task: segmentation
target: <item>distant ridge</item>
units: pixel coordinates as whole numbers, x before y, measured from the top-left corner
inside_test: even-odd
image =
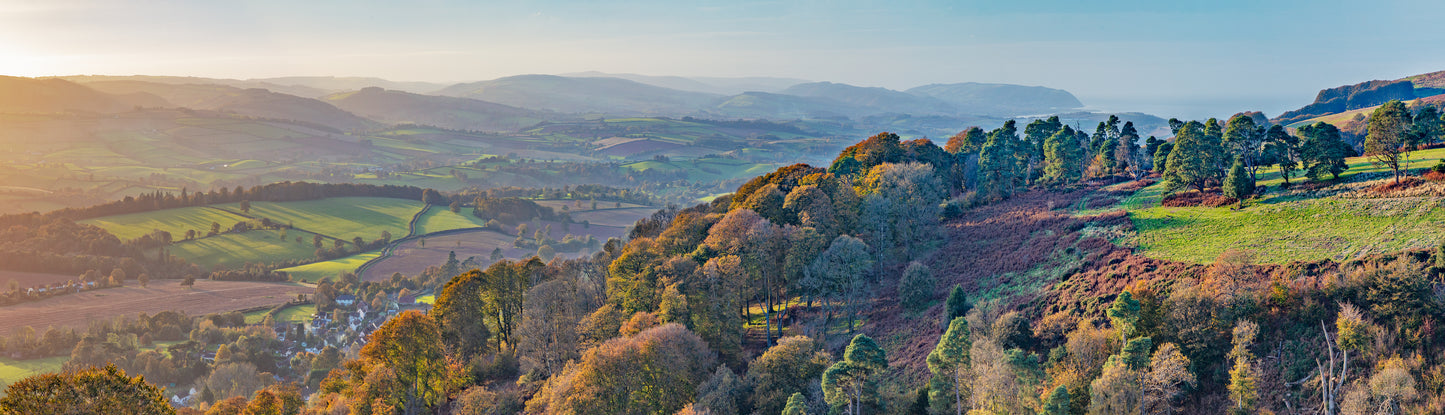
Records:
[[[340,108],[375,120],[394,124],[411,123],[435,126],[451,129],[495,132],[516,130],[531,126],[543,121],[565,118],[558,114],[520,108],[474,99],[416,94],[402,91],[388,90],[377,87],[367,87],[359,91],[334,94],[322,99]]]
[[[568,113],[601,113],[625,115],[680,115],[690,113],[717,100],[719,95],[685,91],[655,86],[618,78],[567,77],[551,75],[521,75],[486,81],[459,84],[437,91],[437,95],[477,99],[518,107]]]

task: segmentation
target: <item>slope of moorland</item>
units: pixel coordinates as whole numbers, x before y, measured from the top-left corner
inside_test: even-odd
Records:
[[[795,85],[779,92],[781,94],[832,100],[846,104],[868,108],[876,112],[886,112],[919,115],[930,115],[957,114],[959,110],[939,97],[916,95],[879,87],[864,87],[828,82],[817,82]]]
[[[1067,91],[1039,86],[1027,86],[1004,84],[970,83],[930,84],[909,89],[903,92],[911,94],[936,98],[952,104],[959,112],[970,114],[1009,116],[1047,113],[1077,109],[1084,106],[1076,97]]]

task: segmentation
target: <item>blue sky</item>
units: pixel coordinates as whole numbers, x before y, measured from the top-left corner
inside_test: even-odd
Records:
[[[30,76],[69,74],[155,74],[245,78],[298,75],[375,76],[398,80],[471,81],[518,74],[596,71],[689,76],[780,76],[902,89],[924,84],[973,81],[1042,85],[1070,90],[1092,108],[1142,111],[1199,118],[1255,108],[1273,114],[1308,103],[1318,89],[1373,79],[1388,79],[1445,69],[1444,3],[1437,1],[930,1],[437,1],[186,1],[0,0],[0,74]]]

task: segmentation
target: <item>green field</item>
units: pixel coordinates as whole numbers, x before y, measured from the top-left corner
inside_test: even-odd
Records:
[[[1253,251],[1259,263],[1281,263],[1327,259],[1346,260],[1372,254],[1434,246],[1445,240],[1445,206],[1441,198],[1422,197],[1355,199],[1332,197],[1309,198],[1295,194],[1281,193],[1274,186],[1280,181],[1276,174],[1261,176],[1261,184],[1271,185],[1270,192],[1241,209],[1200,207],[1165,207],[1157,205],[1166,193],[1162,183],[1143,188],[1118,205],[1128,211],[1137,233],[1118,242],[1134,246],[1144,255],[1155,258],[1196,263],[1211,263],[1226,250],[1237,249]],[[1384,170],[1373,166],[1364,157],[1346,160],[1351,167],[1341,178]],[[1412,167],[1426,167],[1445,155],[1445,148],[1416,152],[1411,158],[1425,162],[1414,163]]]
[[[438,207],[430,210],[417,222],[416,234],[421,235],[448,230],[483,227],[486,221],[471,214],[471,209],[462,209],[459,213],[454,213],[444,207]]]
[[[425,295],[416,297],[416,303],[421,304],[435,304],[435,296],[436,295],[432,294]]]
[[[286,307],[278,312],[274,320],[278,322],[285,322],[302,323],[310,320],[317,310],[315,304],[305,304]],[[246,324],[259,324],[271,310],[259,310],[244,314]]]
[[[26,377],[36,374],[59,371],[64,362],[69,360],[70,356],[57,356],[47,358],[24,360],[14,360],[6,358],[0,358],[0,384],[8,385]]]
[[[408,234],[407,226],[413,215],[422,209],[422,202],[402,199],[383,198],[349,197],[290,202],[252,202],[249,216],[264,217],[282,223],[288,223],[297,228],[349,241],[358,236],[368,241],[382,237],[382,231],[390,232],[394,240]],[[222,205],[227,209],[239,212],[238,204]]]
[[[277,270],[289,273],[293,281],[304,281],[312,283],[332,279],[344,272],[353,272],[367,261],[380,256],[380,252],[368,252],[328,261],[325,261]]]
[[[246,221],[246,218],[224,211],[207,207],[188,207],[148,212],[111,216],[81,221],[81,223],[98,226],[115,235],[122,240],[131,240],[150,233],[157,229],[171,233],[173,240],[181,240],[187,230],[195,230],[203,235],[211,229],[212,223],[219,223],[222,229],[228,229],[236,223]]]
[[[314,258],[316,249],[312,242],[313,234],[292,229],[287,231],[287,241],[280,240],[280,230],[255,230],[238,234],[223,234],[174,244],[168,248],[171,254],[184,259],[205,269],[211,269],[218,266],[224,268],[235,268],[248,263],[270,263],[289,260],[302,260]],[[301,244],[295,241],[296,236],[302,238]],[[331,247],[331,242],[326,240],[327,248]]]

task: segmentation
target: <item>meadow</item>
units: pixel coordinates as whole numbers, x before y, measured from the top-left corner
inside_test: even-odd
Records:
[[[414,215],[422,209],[423,205],[420,201],[401,199],[365,197],[344,197],[292,202],[252,202],[248,215],[259,218],[263,217],[304,230],[348,241],[358,236],[368,241],[382,237],[382,231],[389,232],[395,240],[408,234],[408,224]],[[234,203],[219,206],[234,212],[240,212],[239,204]]]
[[[1261,173],[1260,185],[1270,186],[1262,197],[1248,202],[1242,207],[1167,207],[1158,205],[1165,193],[1162,182],[1144,188],[1122,201],[1118,206],[1128,211],[1136,234],[1117,240],[1122,244],[1136,247],[1141,254],[1154,258],[1195,263],[1210,263],[1227,250],[1236,249],[1253,251],[1256,262],[1280,264],[1293,261],[1348,260],[1371,254],[1436,246],[1445,241],[1445,208],[1440,197],[1344,198],[1299,191],[1281,191],[1277,186],[1282,182],[1277,172]],[[1343,187],[1354,181],[1389,178],[1388,170],[1371,164],[1364,156],[1347,159],[1350,169],[1341,175],[1341,183],[1332,186]],[[1445,148],[1412,152],[1413,168],[1425,168],[1445,157]],[[1292,181],[1297,184],[1309,179],[1297,179]]]
[[[313,304],[302,304],[285,307],[273,317],[274,321],[278,323],[284,322],[297,323],[309,322],[316,311],[316,306]],[[244,313],[246,324],[257,324],[263,321],[265,316],[271,312],[270,308]]]
[[[289,274],[292,281],[297,281],[309,283],[315,283],[325,280],[333,280],[339,275],[345,272],[354,272],[362,265],[368,261],[380,256],[380,252],[368,252],[331,260],[312,263],[278,270]]]
[[[213,223],[220,224],[222,230],[228,229],[237,222],[244,222],[250,219],[226,211],[209,207],[185,207],[179,208],[103,217],[81,221],[80,223],[98,226],[115,235],[122,240],[131,240],[158,230],[169,232],[174,240],[181,240],[187,230],[194,230],[203,236],[209,231]]]
[[[22,360],[14,360],[0,356],[0,385],[8,385],[24,378],[35,374],[56,372],[60,371],[63,364],[71,358],[67,356],[54,356],[56,357]]]
[[[420,235],[449,230],[484,227],[486,221],[471,214],[471,208],[465,208],[455,213],[443,207],[428,210],[418,221],[414,231],[416,235]]]
[[[281,230],[254,230],[242,233],[228,233],[177,243],[168,247],[169,253],[208,270],[216,268],[236,268],[248,263],[271,263],[294,260],[308,260],[316,257],[316,249],[313,244],[313,234],[295,229],[285,230],[286,240],[281,240]],[[332,241],[324,241],[324,246],[331,248]],[[299,237],[302,242],[295,241]]]

